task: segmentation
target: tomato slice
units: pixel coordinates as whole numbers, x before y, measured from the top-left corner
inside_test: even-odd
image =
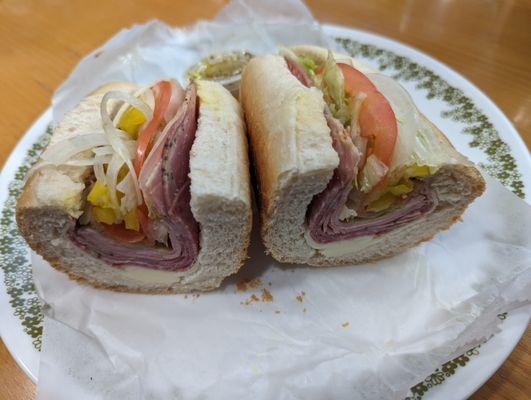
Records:
[[[111,225],[103,224],[104,228],[106,234],[119,241],[125,243],[137,243],[143,240],[145,237],[144,233],[139,232],[134,230],[126,229],[123,223],[121,224],[115,224]]]
[[[372,154],[379,158],[382,162],[388,166],[391,164],[398,133],[396,118],[392,109],[386,98],[381,94],[370,80],[362,73],[351,66],[343,63],[336,63],[342,71],[344,78],[346,93],[353,98],[359,92],[364,92],[367,96],[362,105],[359,116],[360,133],[362,137],[368,138],[367,157]]]
[[[152,142],[159,128],[167,108],[170,102],[172,91],[171,83],[167,81],[160,81],[154,85],[152,89],[155,94],[155,108],[151,120],[141,128],[138,137],[136,156],[134,160],[134,166],[137,176],[139,176],[142,166],[151,148]]]

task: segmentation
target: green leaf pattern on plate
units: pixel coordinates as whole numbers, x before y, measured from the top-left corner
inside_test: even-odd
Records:
[[[39,154],[48,142],[51,136],[51,128],[48,128],[44,134],[34,143],[16,172],[13,180],[8,186],[8,197],[2,210],[0,222],[0,264],[4,273],[4,282],[14,313],[21,321],[23,329],[33,340],[32,342],[36,349],[40,351],[41,343],[43,314],[41,302],[37,295],[33,282],[32,273],[28,248],[16,225],[15,214],[16,201],[22,190],[26,174],[31,167],[38,159]]]

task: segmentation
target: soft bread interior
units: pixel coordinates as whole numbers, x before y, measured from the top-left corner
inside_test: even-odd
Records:
[[[319,266],[328,266],[360,263],[392,255],[432,237],[439,231],[447,228],[458,219],[468,204],[484,191],[484,182],[479,172],[461,155],[453,148],[445,136],[431,123],[431,134],[437,136],[442,146],[448,149],[448,164],[443,164],[433,178],[433,184],[439,198],[439,205],[433,212],[401,229],[379,236],[378,240],[362,249],[336,256],[325,255],[322,251],[310,246],[304,236],[306,212],[313,197],[325,188],[335,167],[325,161],[334,158],[329,154],[333,150],[330,139],[326,140],[324,133],[330,134],[328,129],[315,128],[320,136],[323,154],[322,168],[311,174],[301,169],[292,169],[287,179],[282,182],[278,175],[270,173],[278,168],[279,160],[271,159],[268,154],[284,154],[285,159],[296,159],[300,149],[297,145],[287,146],[279,139],[280,133],[296,137],[301,128],[296,121],[294,126],[276,117],[283,112],[290,115],[296,112],[290,109],[278,110],[271,106],[281,99],[292,98],[294,89],[301,96],[318,96],[310,89],[301,92],[297,79],[293,77],[279,56],[256,57],[244,70],[241,91],[241,98],[249,128],[252,147],[253,161],[259,178],[262,226],[261,231],[264,243],[270,253],[280,262],[301,263]],[[326,60],[327,50],[312,46],[299,46],[293,49],[298,54],[322,61]],[[305,116],[309,120],[317,120],[316,127],[322,126],[324,101],[318,107],[301,109],[299,113],[314,114]],[[349,63],[364,72],[374,71],[346,55],[335,55],[339,61]],[[306,132],[312,134],[311,126]],[[322,157],[316,152],[315,157]]]
[[[249,242],[251,223],[251,211],[247,151],[242,113],[238,103],[220,84],[197,81],[199,101],[199,118],[196,136],[191,152],[191,205],[194,216],[200,225],[200,252],[197,260],[188,270],[177,272],[162,272],[134,266],[123,268],[113,267],[81,250],[68,239],[68,232],[83,206],[84,177],[88,171],[80,168],[72,169],[46,167],[36,172],[27,182],[17,205],[17,221],[20,229],[30,246],[56,268],[69,274],[71,278],[88,283],[94,286],[119,291],[146,293],[174,293],[213,289],[219,286],[224,277],[236,272],[243,264]],[[100,90],[83,100],[74,110],[67,114],[59,126],[55,129],[52,142],[73,134],[79,134],[99,126],[99,104],[104,91],[126,87],[121,84]]]

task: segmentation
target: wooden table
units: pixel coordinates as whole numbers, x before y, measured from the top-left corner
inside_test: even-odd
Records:
[[[415,47],[440,60],[465,76],[478,86],[497,103],[514,124],[528,145],[531,147],[531,1],[516,0],[498,1],[471,0],[461,1],[437,0],[382,0],[378,1],[330,0],[315,0],[307,2],[318,20],[365,29],[393,38]],[[199,18],[212,18],[225,1],[221,0],[201,1],[165,0],[150,1],[64,0],[2,0],[0,4],[0,107],[3,124],[0,146],[0,166],[28,127],[49,105],[52,92],[65,78],[82,56],[103,42],[121,28],[153,18],[158,18],[175,25],[187,25]],[[529,376],[531,372],[531,334],[529,329],[510,357],[499,370],[472,398],[476,399],[531,399],[531,386]],[[18,368],[0,340],[0,399],[33,399],[35,386]]]

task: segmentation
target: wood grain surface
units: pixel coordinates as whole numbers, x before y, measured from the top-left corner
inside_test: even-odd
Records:
[[[393,38],[417,48],[443,62],[462,74],[484,91],[507,115],[530,148],[531,144],[531,1],[515,0],[371,0],[313,0],[307,2],[314,15],[320,20],[371,31]],[[209,19],[227,2],[219,0],[202,1],[164,0],[121,1],[95,0],[0,0],[0,113],[3,123],[0,144],[0,166],[29,126],[49,106],[52,92],[66,77],[82,56],[101,44],[120,29],[133,23],[158,18],[174,25],[187,25],[200,18]],[[529,328],[521,341],[509,358],[492,378],[470,398],[475,399],[501,399],[514,400],[531,398],[531,334]],[[34,398],[35,387],[18,367],[0,340],[0,399],[18,400]]]

